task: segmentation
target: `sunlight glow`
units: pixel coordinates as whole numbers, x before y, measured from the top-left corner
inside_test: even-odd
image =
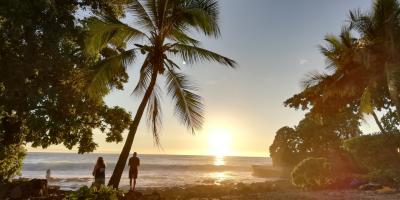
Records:
[[[217,161],[218,157],[222,158],[222,162],[220,161],[219,160],[220,165],[223,162],[223,156],[229,155],[231,152],[230,146],[231,144],[231,137],[232,137],[229,131],[225,129],[216,129],[209,132],[209,153],[215,156]]]
[[[223,182],[227,180],[228,178],[228,174],[225,172],[212,172],[214,173],[210,173],[210,177],[214,180],[214,184],[219,185]]]
[[[220,166],[225,165],[225,163],[224,156],[215,156],[214,163],[215,166]]]

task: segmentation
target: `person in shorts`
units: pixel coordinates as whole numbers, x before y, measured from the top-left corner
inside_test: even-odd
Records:
[[[137,156],[137,154],[135,151],[133,154],[133,158],[132,156],[129,160],[128,166],[129,164],[129,170],[130,188],[133,192],[134,191],[136,184],[136,180],[138,176],[138,166],[140,166],[140,160]],[[132,179],[133,181],[133,188],[132,185]]]

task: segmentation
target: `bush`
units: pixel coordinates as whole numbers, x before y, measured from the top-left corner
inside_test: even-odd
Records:
[[[0,146],[0,183],[2,183],[9,182],[14,176],[19,175],[22,168],[22,163],[25,156],[25,148],[21,145],[16,144],[14,145],[8,145]]]
[[[305,156],[299,152],[298,146],[301,139],[295,129],[286,126],[279,129],[276,133],[273,143],[269,148],[270,156],[273,162],[273,166],[278,167],[292,168],[301,161]]]
[[[300,162],[293,170],[291,174],[292,178],[292,182],[294,185],[303,189],[322,189],[328,186],[333,183],[331,165],[326,158],[307,158]]]
[[[399,185],[400,183],[400,169],[396,169],[392,168],[392,169],[377,170],[371,171],[369,174],[368,172],[367,178],[371,181],[380,183],[386,185]]]
[[[381,172],[387,169],[393,169],[400,168],[400,155],[398,149],[400,146],[400,134],[378,134],[376,135],[366,135],[353,138],[349,140],[345,141],[344,145],[346,150],[350,152],[355,161],[364,172],[370,173],[376,171]]]
[[[117,200],[123,196],[123,194],[121,190],[110,188],[112,187],[101,186],[99,189],[95,187],[90,188],[86,186],[85,186],[76,191],[71,193],[66,199],[69,200]]]

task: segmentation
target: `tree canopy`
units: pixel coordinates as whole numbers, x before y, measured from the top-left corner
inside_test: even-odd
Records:
[[[93,64],[93,60],[83,54],[82,49],[84,31],[78,15],[82,13],[105,13],[117,17],[123,14],[122,10],[127,0],[102,1],[94,0],[79,0],[57,1],[38,0],[34,1],[10,0],[0,1],[0,83],[1,87],[0,98],[0,166],[6,162],[7,149],[13,146],[22,147],[27,144],[37,147],[46,147],[56,144],[62,144],[70,149],[77,145],[78,153],[91,152],[97,147],[93,140],[93,132],[96,128],[107,135],[107,141],[122,141],[121,133],[126,129],[130,121],[130,114],[120,107],[108,107],[102,99],[92,100],[85,93],[89,80],[93,73],[85,68]],[[123,83],[127,81],[125,74],[119,74],[110,84],[115,88],[121,89]],[[6,179],[4,174],[0,174],[2,180]]]
[[[399,117],[394,114],[399,112],[399,81],[398,76],[400,69],[398,57],[400,50],[399,36],[400,24],[400,7],[397,0],[376,0],[373,5],[371,12],[361,12],[360,10],[350,11],[348,22],[343,27],[341,33],[337,36],[328,34],[325,38],[326,44],[319,47],[327,62],[326,70],[322,72],[312,72],[302,81],[304,90],[283,102],[285,106],[308,111],[305,118],[301,121],[296,129],[307,138],[313,139],[303,143],[314,151],[320,151],[327,147],[340,146],[344,139],[356,136],[361,133],[358,127],[364,114],[371,114],[382,133],[398,133]],[[383,113],[382,118],[378,118],[376,111]],[[324,147],[320,145],[328,145]]]
[[[306,114],[304,119],[301,120],[298,125],[293,128],[285,126],[278,130],[272,145],[269,148],[271,157],[275,166],[288,167],[292,167],[305,158],[312,156],[320,157],[323,156],[329,156],[333,152],[340,152],[343,144],[344,140],[357,136],[361,134],[359,117],[353,113],[351,109],[346,109],[334,115],[314,115],[310,113]]]

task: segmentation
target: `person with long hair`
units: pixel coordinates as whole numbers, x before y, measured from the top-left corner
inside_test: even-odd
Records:
[[[93,175],[95,179],[94,184],[97,188],[98,187],[105,184],[105,170],[106,166],[104,161],[102,157],[98,157],[96,164],[93,170],[92,175]]]

